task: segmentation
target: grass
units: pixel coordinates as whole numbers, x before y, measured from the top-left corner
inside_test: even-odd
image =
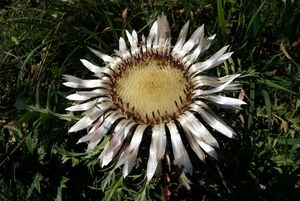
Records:
[[[263,1],[259,0],[247,1],[238,0],[216,1],[177,1],[165,0],[144,2],[136,0],[126,1],[113,0],[109,1],[80,0],[57,1],[13,0],[0,2],[0,25],[1,29],[0,60],[0,131],[0,201],[22,200],[163,200],[162,188],[167,186],[170,192],[169,200],[297,200],[300,195],[300,120],[299,116],[300,56],[300,2],[287,0],[285,2],[277,0]],[[63,74],[71,74],[81,77],[89,77],[88,73],[81,65],[79,59],[86,58],[97,63],[102,64],[88,51],[87,47],[94,47],[110,54],[118,47],[118,36],[125,36],[124,28],[146,34],[157,15],[162,12],[166,14],[171,26],[173,39],[175,39],[184,23],[189,19],[192,31],[205,22],[206,35],[218,34],[210,51],[214,52],[228,43],[234,52],[233,57],[215,72],[220,75],[228,73],[242,73],[243,93],[239,94],[249,103],[244,110],[235,114],[219,112],[238,134],[237,140],[219,139],[221,146],[221,161],[214,161],[208,158],[207,164],[196,165],[194,175],[191,179],[193,183],[190,191],[179,185],[177,172],[172,172],[163,181],[144,184],[143,166],[138,168],[126,179],[122,179],[119,170],[101,169],[97,157],[106,142],[101,143],[96,151],[91,154],[84,153],[85,144],[76,145],[77,141],[83,133],[68,134],[67,130],[72,124],[69,120],[74,117],[65,115],[64,109],[69,103],[63,98],[71,92],[61,84]]]

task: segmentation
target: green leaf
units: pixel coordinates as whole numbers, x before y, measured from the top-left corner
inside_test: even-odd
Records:
[[[19,43],[18,39],[14,36],[11,37],[12,42],[14,42],[17,46]]]
[[[38,49],[42,48],[45,44],[46,43],[43,43],[41,44],[36,47],[30,52],[29,52],[20,68],[18,77],[17,82],[17,86],[20,86],[21,81],[22,83],[23,77],[24,79],[26,65],[34,55],[34,54]]]
[[[273,81],[266,79],[262,79],[264,80],[258,80],[258,82],[269,86],[275,89],[283,90],[295,95],[297,95],[296,93],[284,87],[283,86],[273,82]]]
[[[107,174],[105,174],[105,176],[102,182],[101,183],[101,188],[104,193],[105,189],[105,188],[111,184],[115,178],[115,172],[116,171],[112,170]]]
[[[250,104],[249,108],[248,121],[248,128],[250,128],[252,126],[253,122],[254,115],[252,114],[254,114],[255,100],[255,90],[256,86],[254,81],[253,83],[251,80],[250,85]]]
[[[268,119],[268,128],[271,128],[272,122],[272,108],[270,98],[268,92],[266,90],[262,90],[262,92],[264,99],[266,107]]]
[[[42,174],[38,172],[37,172],[33,181],[30,188],[29,188],[26,198],[27,199],[31,196],[34,189],[36,189],[39,193],[41,192],[40,187],[40,183],[43,178]]]
[[[44,146],[40,146],[37,150],[38,156],[39,161],[42,163],[46,155],[45,147]]]
[[[259,13],[262,9],[264,5],[266,2],[266,1],[267,0],[263,1],[257,10],[256,10],[251,19],[246,30],[246,32],[248,32],[251,26],[252,24],[255,30],[256,27],[254,26],[254,22],[257,18]]]
[[[146,181],[143,186],[142,188],[137,194],[135,198],[135,201],[148,201],[151,199],[148,196],[149,189],[151,188],[151,183],[150,185],[149,181]]]
[[[300,144],[300,138],[295,138],[293,139],[280,139],[279,138],[278,143],[282,144],[286,144],[293,145]]]
[[[122,184],[123,186],[123,177],[124,176],[120,175],[118,180],[113,181],[111,185],[106,189],[104,199],[103,197],[103,201],[121,201],[123,197]]]
[[[71,159],[72,163],[72,167],[74,167],[78,165],[80,161],[79,159],[72,157]]]
[[[149,201],[149,199],[147,197],[147,193],[146,188],[143,188],[142,190],[135,198],[136,201]]]
[[[67,185],[65,185],[68,180],[69,182],[69,178],[63,176],[61,180],[60,185],[57,189],[57,195],[55,199],[55,201],[62,201],[62,189],[67,187],[65,186]]]
[[[224,10],[222,4],[223,1],[221,0],[217,0],[217,7],[218,15],[219,23],[221,30],[222,36],[225,37],[226,37],[227,34],[225,24],[224,14]]]
[[[33,154],[34,151],[37,147],[38,143],[38,139],[36,134],[31,134],[33,135],[28,135],[30,136],[26,137],[25,143],[27,148],[29,152],[29,153]]]

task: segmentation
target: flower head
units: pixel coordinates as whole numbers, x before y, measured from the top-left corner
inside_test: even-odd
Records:
[[[171,37],[169,24],[165,16],[161,15],[153,24],[147,37],[142,36],[140,46],[137,32],[134,30],[130,33],[126,31],[127,38],[130,48],[128,48],[125,39],[120,36],[119,43],[119,50],[115,50],[115,55],[110,56],[93,49],[90,50],[105,62],[105,67],[99,67],[82,58],[83,65],[93,72],[97,79],[85,80],[69,75],[64,76],[66,86],[79,89],[76,93],[65,97],[75,102],[73,106],[67,108],[68,111],[83,111],[81,119],[70,128],[69,132],[74,132],[84,129],[88,129],[88,134],[80,138],[78,142],[88,142],[88,150],[95,148],[105,135],[109,136],[109,140],[99,157],[104,167],[115,159],[115,167],[123,166],[123,176],[126,177],[130,172],[135,164],[142,140],[144,135],[149,135],[151,139],[147,164],[147,177],[149,181],[159,169],[160,161],[164,158],[172,158],[171,163],[180,167],[192,174],[192,165],[182,137],[186,138],[189,146],[201,160],[205,160],[205,153],[217,159],[216,149],[219,145],[208,129],[204,126],[204,122],[217,131],[230,138],[235,137],[235,132],[215,114],[205,102],[210,102],[224,108],[239,109],[244,102],[238,99],[222,96],[220,92],[234,91],[239,89],[239,84],[233,82],[240,74],[228,75],[224,77],[214,77],[203,75],[203,72],[219,65],[231,56],[232,52],[226,52],[228,45],[222,48],[207,60],[198,62],[199,57],[208,49],[215,35],[204,38],[204,25],[200,26],[186,41],[189,25],[189,21],[184,25],[174,46],[171,46]]]

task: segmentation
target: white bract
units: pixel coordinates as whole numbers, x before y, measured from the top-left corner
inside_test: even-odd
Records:
[[[115,161],[115,168],[123,166],[123,177],[127,176],[135,165],[143,139],[151,139],[151,142],[145,142],[149,149],[146,174],[148,181],[161,171],[161,160],[173,158],[169,165],[175,165],[192,174],[193,168],[182,137],[186,139],[189,146],[203,162],[206,153],[217,160],[217,154],[214,148],[219,148],[218,143],[209,130],[205,127],[204,123],[231,139],[236,135],[234,131],[214,113],[205,102],[209,102],[224,108],[239,109],[244,102],[238,99],[222,96],[223,92],[230,92],[239,90],[241,86],[233,81],[240,75],[236,74],[220,77],[205,76],[203,72],[221,64],[231,56],[232,52],[227,52],[228,46],[222,48],[207,60],[198,62],[199,57],[205,53],[215,36],[204,38],[204,25],[200,26],[187,40],[189,21],[184,25],[175,44],[172,49],[170,29],[166,16],[162,15],[153,23],[148,37],[142,36],[139,42],[137,31],[133,30],[131,34],[126,31],[128,45],[123,37],[119,38],[119,50],[115,50],[115,54],[110,56],[93,49],[90,50],[105,62],[105,67],[100,67],[82,58],[81,63],[93,73],[97,79],[85,80],[69,75],[64,76],[66,86],[78,89],[75,93],[65,97],[75,103],[65,110],[82,113],[82,118],[70,128],[69,132],[76,132],[87,128],[88,134],[79,139],[79,143],[88,141],[88,151],[94,149],[107,134],[109,140],[99,156],[103,167]]]

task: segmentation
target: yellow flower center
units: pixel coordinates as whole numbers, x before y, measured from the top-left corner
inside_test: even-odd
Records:
[[[189,94],[187,93],[189,84],[188,80],[184,77],[183,70],[178,68],[178,64],[171,60],[152,57],[148,57],[144,59],[132,63],[134,64],[126,67],[116,80],[115,85],[115,91],[117,98],[117,104],[127,115],[132,116],[136,120],[140,120],[146,122],[156,122],[167,121],[176,116],[187,106],[187,101],[189,98]]]

